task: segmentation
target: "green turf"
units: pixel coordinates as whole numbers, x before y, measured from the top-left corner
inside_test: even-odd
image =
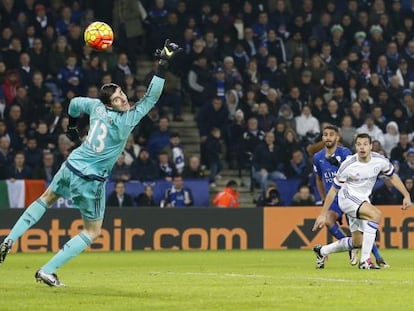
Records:
[[[347,253],[331,255],[324,270],[315,270],[313,253],[308,250],[288,251],[235,251],[92,253],[84,253],[59,270],[59,276],[67,286],[63,288],[50,288],[43,284],[35,283],[33,276],[36,269],[49,258],[52,254],[10,254],[5,263],[0,268],[0,310],[89,310],[301,310],[385,310],[389,311],[414,310],[414,250],[383,250],[384,256],[392,266],[390,269],[372,271],[356,269],[348,264]]]

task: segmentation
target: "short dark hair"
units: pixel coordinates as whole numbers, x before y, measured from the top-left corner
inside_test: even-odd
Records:
[[[372,140],[371,136],[367,133],[361,133],[357,134],[354,141],[355,141],[355,144],[359,138],[364,139],[362,138],[366,138],[368,139],[370,144],[372,144]]]
[[[237,187],[237,182],[233,180],[231,180],[227,182],[226,187]]]
[[[101,87],[99,92],[99,96],[98,96],[101,102],[106,106],[111,106],[111,97],[120,86],[114,83],[109,83],[105,84]]]
[[[338,127],[332,124],[329,124],[325,126],[323,130],[332,130],[336,132],[337,133],[339,133],[339,131]]]

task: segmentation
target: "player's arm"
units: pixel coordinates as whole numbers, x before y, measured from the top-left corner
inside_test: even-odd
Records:
[[[312,230],[314,231],[325,226],[327,212],[328,212],[330,206],[334,200],[336,195],[337,195],[338,190],[336,187],[332,186],[326,195],[324,203],[321,209],[321,213],[320,214],[317,218],[314,225]]]
[[[325,188],[322,179],[319,175],[316,175],[315,177],[316,185],[318,192],[323,203],[325,201],[326,197]]]
[[[127,115],[126,123],[132,125],[137,124],[143,116],[144,116],[150,111],[160,98],[164,85],[165,80],[165,76],[167,72],[168,64],[174,56],[183,49],[176,44],[167,39],[162,50],[158,49],[155,52],[155,57],[159,60],[158,64],[159,64],[157,71],[154,75],[149,85],[146,93],[142,99],[135,104],[135,113]]]
[[[83,97],[74,97],[70,102],[68,109],[69,120],[68,129],[66,135],[68,138],[74,142],[78,142],[80,139],[78,130],[77,125],[78,119],[83,112],[90,115],[92,110],[99,101],[100,100]]]
[[[402,209],[406,209],[412,205],[413,205],[410,194],[407,190],[404,184],[398,175],[394,173],[390,178],[390,180],[392,184],[403,196],[403,204]]]

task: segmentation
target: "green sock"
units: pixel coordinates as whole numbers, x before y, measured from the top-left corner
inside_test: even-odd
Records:
[[[92,244],[92,240],[90,236],[85,232],[81,232],[66,243],[60,251],[40,269],[49,274],[54,273],[57,269],[70,260],[75,257],[85,249]]]
[[[48,208],[47,204],[42,200],[38,199],[29,206],[18,220],[7,237],[6,236],[5,240],[11,239],[14,242],[19,238],[31,227],[38,222],[40,218],[41,218]]]

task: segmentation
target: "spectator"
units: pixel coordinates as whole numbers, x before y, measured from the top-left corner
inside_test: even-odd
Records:
[[[9,168],[13,161],[13,155],[12,151],[10,147],[10,141],[9,137],[5,136],[0,136],[0,180],[3,180],[7,178],[7,169]]]
[[[155,201],[154,198],[153,189],[151,185],[145,185],[144,190],[144,192],[140,193],[135,199],[136,202],[138,207],[153,207],[158,206]]]
[[[405,161],[401,163],[400,169],[399,173],[400,172],[401,179],[412,178],[414,178],[414,147],[410,147],[407,151],[405,155]]]
[[[142,182],[149,181],[156,181],[159,177],[159,173],[157,165],[153,161],[149,156],[149,152],[147,148],[141,148],[140,153],[138,159],[134,160],[131,165],[131,180],[138,180]]]
[[[412,199],[414,196],[414,178],[407,178],[403,180],[405,186],[409,192]],[[399,195],[399,199],[398,200],[402,199],[402,197],[403,196]],[[402,201],[397,201],[400,202]]]
[[[356,128],[358,128],[362,126],[364,124],[365,120],[365,113],[362,109],[361,104],[357,101],[356,101],[351,104],[351,108],[349,114],[352,120],[352,126]]]
[[[405,160],[404,156],[406,153],[412,146],[410,143],[409,136],[406,132],[400,132],[399,138],[399,142],[397,144],[391,151],[391,153],[390,157],[391,161],[397,161],[402,164]]]
[[[316,201],[314,196],[311,192],[309,186],[305,185],[300,186],[300,187],[298,192],[294,194],[292,201],[291,206],[311,206],[315,205]]]
[[[357,129],[357,133],[366,133],[370,135],[373,140],[378,140],[382,147],[384,144],[384,137],[383,133],[379,127],[374,124],[374,119],[372,115],[368,115],[365,120],[365,124],[358,128]]]
[[[340,131],[341,133],[341,140],[345,147],[352,148],[354,140],[354,138],[356,134],[356,129],[352,124],[352,119],[349,115],[345,115],[342,120],[342,126]]]
[[[222,169],[223,166],[221,158],[222,156],[222,147],[220,139],[221,139],[221,132],[219,128],[213,128],[210,133],[206,141],[206,158],[208,166],[210,172],[209,181],[212,188],[216,186],[214,182],[216,178]]]
[[[6,178],[9,179],[31,179],[32,177],[32,169],[30,169],[30,167],[25,164],[25,156],[23,151],[19,151],[15,153],[14,160],[13,164],[9,167],[6,168]]]
[[[209,70],[208,65],[207,59],[205,55],[201,54],[195,61],[188,73],[187,81],[190,93],[192,105],[192,110],[199,109],[206,103],[211,95],[210,84],[212,88],[213,79]],[[224,95],[224,82],[222,83],[223,91],[223,97]]]
[[[223,100],[219,97],[215,97],[212,102],[205,105],[200,109],[197,115],[197,125],[199,130],[200,138],[200,145],[201,157],[202,165],[207,165],[207,160],[205,156],[207,151],[206,146],[206,141],[209,134],[214,127],[218,128],[224,133],[226,132],[226,128],[228,117],[228,113],[227,107],[223,104]]]
[[[385,178],[382,186],[374,190],[372,196],[371,202],[374,204],[379,205],[395,205],[400,204],[399,197],[400,197],[390,181],[389,178]]]
[[[263,143],[257,146],[254,153],[252,162],[254,170],[253,175],[254,180],[259,183],[262,190],[266,189],[267,185],[270,180],[277,179],[287,179],[284,173],[285,160],[282,155],[281,146],[274,145],[275,139],[274,133],[268,131],[265,135],[265,139]]]
[[[3,84],[2,85],[2,90],[4,94],[6,103],[6,105],[11,105],[11,104],[15,97],[17,90],[17,89],[20,84],[20,82],[18,74],[16,70],[8,70],[7,73],[6,78]]]
[[[125,192],[125,185],[123,181],[119,181],[115,183],[115,188],[108,197],[106,203],[107,207],[118,207],[116,208],[132,207],[133,205],[133,201],[131,195]]]
[[[311,172],[311,168],[307,159],[304,153],[301,149],[296,149],[292,151],[290,155],[289,154],[290,159],[289,163],[286,165],[286,169],[285,170],[287,178],[291,178],[298,179],[303,183],[307,183]]]
[[[25,148],[24,147],[25,163],[26,165],[33,169],[37,166],[38,166],[42,159],[42,151],[38,146],[37,141],[35,137],[31,136],[27,140]]]
[[[256,116],[258,123],[258,128],[262,131],[267,132],[271,130],[274,126],[276,123],[276,117],[273,115],[269,113],[269,108],[266,102],[260,102],[259,105],[258,111],[256,115]]]
[[[118,39],[117,42],[120,50],[126,53],[131,60],[131,62],[135,67],[137,53],[143,50],[143,37],[145,33],[144,25],[144,21],[147,17],[147,13],[140,1],[123,0],[114,2],[113,15],[113,23],[115,35]],[[178,37],[169,37],[173,39]]]
[[[174,165],[169,159],[168,153],[165,151],[161,151],[158,155],[158,175],[161,180],[172,181],[174,175],[178,174]]]
[[[76,95],[80,95],[83,94],[83,72],[82,68],[77,65],[77,58],[76,54],[70,53],[66,59],[66,65],[59,68],[57,77],[64,96],[68,99],[72,98]]]
[[[311,110],[309,106],[303,106],[302,111],[300,116],[295,117],[296,131],[300,138],[304,139],[308,136],[314,137],[320,134],[320,125],[318,120],[311,114]]]
[[[170,140],[171,134],[171,133],[169,129],[169,121],[167,117],[160,117],[159,121],[158,128],[157,130],[153,131],[149,138],[148,144],[148,148],[151,156],[152,158],[156,158],[160,151],[168,145]]]
[[[173,179],[173,183],[172,187],[166,190],[164,198],[160,203],[160,207],[165,208],[163,207],[170,208],[178,208],[192,206],[193,204],[193,195],[191,189],[187,188],[183,186],[183,179],[181,175],[176,175]]]
[[[392,121],[387,124],[386,128],[386,132],[384,136],[384,143],[383,148],[385,152],[387,157],[390,158],[392,149],[397,146],[397,145],[399,141],[399,130],[398,125],[396,122]]]
[[[181,145],[180,134],[177,132],[172,132],[171,135],[170,139],[170,143],[166,148],[162,149],[167,152],[169,160],[173,165],[178,173],[182,174],[185,167],[185,157],[182,144]]]
[[[194,179],[205,178],[205,172],[201,165],[200,158],[196,155],[194,155],[189,158],[188,165],[185,166],[183,173],[183,178],[188,179]]]
[[[59,168],[55,164],[54,154],[48,151],[47,152],[43,152],[43,154],[42,163],[34,168],[32,177],[34,178],[32,179],[42,179],[49,183],[52,179],[53,177],[56,173]]]
[[[119,181],[128,182],[131,178],[131,170],[130,165],[127,164],[125,160],[126,159],[125,152],[124,152],[120,154],[120,155],[112,169],[110,176],[111,181]]]
[[[125,160],[125,164],[130,165],[131,165],[134,160],[137,159],[140,152],[140,146],[134,142],[134,138],[132,134],[131,133],[128,137],[124,150]]]
[[[235,208],[239,207],[239,194],[237,190],[237,183],[233,180],[229,180],[231,181],[228,181],[223,191],[217,193],[212,202],[214,206],[222,208]]]
[[[262,191],[258,198],[256,202],[256,206],[258,207],[273,206],[281,206],[284,204],[281,200],[279,191],[276,183],[272,182],[269,182],[265,190]]]

